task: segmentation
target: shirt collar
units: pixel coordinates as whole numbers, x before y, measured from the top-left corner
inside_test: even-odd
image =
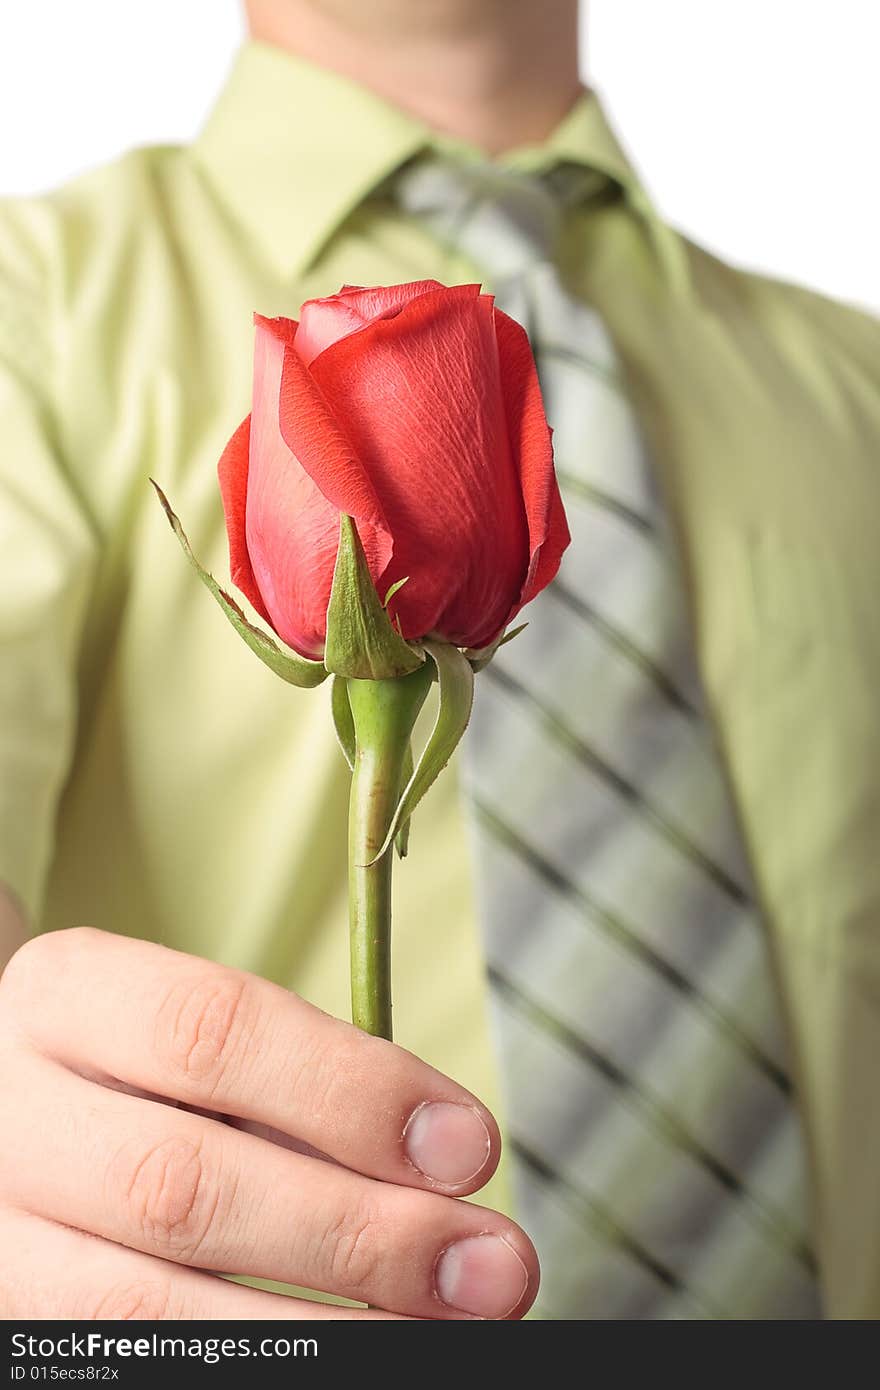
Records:
[[[252,40],[240,49],[229,78],[190,152],[228,211],[285,276],[304,272],[342,221],[392,172],[418,153],[431,147],[473,158],[481,157],[476,149],[443,136],[360,85],[280,49]],[[613,133],[595,93],[585,92],[545,143],[508,151],[498,163],[533,172],[561,161],[573,161],[599,170],[621,185],[636,211],[651,215],[651,206],[636,174]]]

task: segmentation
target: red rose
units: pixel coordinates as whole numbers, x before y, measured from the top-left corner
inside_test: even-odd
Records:
[[[389,612],[407,640],[433,634],[458,647],[485,647],[497,637],[520,609],[553,579],[570,538],[553,467],[550,435],[528,337],[476,284],[448,287],[427,281],[382,288],[346,287],[337,295],[304,303],[300,321],[257,317],[253,410],[228,444],[218,467],[234,582],[283,640],[303,656],[321,658],[342,512],[354,518],[376,589],[382,599],[397,580],[408,579],[389,601]]]

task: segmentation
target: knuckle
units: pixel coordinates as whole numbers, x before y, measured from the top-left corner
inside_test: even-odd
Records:
[[[347,1025],[340,1025],[339,1029],[328,1032],[325,1026],[312,1032],[303,1029],[297,1040],[297,1062],[288,1079],[294,1108],[328,1120],[351,1112],[352,1106],[363,1102],[375,1085],[377,1062],[375,1049],[371,1045],[377,1040],[365,1034],[358,1035]],[[387,1079],[387,1069],[383,1079]]]
[[[220,1186],[206,1171],[199,1144],[183,1137],[175,1137],[158,1142],[145,1153],[121,1152],[111,1170],[111,1199],[121,1200],[125,1219],[138,1242],[147,1250],[184,1263],[190,1263],[195,1260],[214,1223],[219,1207]]]
[[[156,1016],[156,1050],[162,1064],[177,1077],[198,1087],[200,1095],[210,1095],[216,1089],[230,1065],[246,1051],[246,1045],[253,1033],[255,1012],[246,978],[233,972],[218,968],[176,984],[161,1004]]]
[[[89,927],[77,927],[35,935],[20,946],[8,961],[0,979],[0,986],[5,1008],[14,1010],[19,1003],[24,1004],[44,993],[48,972],[58,973],[59,962],[69,958],[75,958],[92,949],[96,940],[100,939],[101,933]]]
[[[291,1070],[289,1081],[293,1108],[297,1111],[307,1112],[323,1118],[339,1112],[338,1102],[342,1099],[340,1092],[344,1089],[340,1077],[346,1074],[346,1068],[341,1063],[341,1056],[337,1053],[335,1066],[331,1065],[327,1047],[318,1034],[303,1030],[298,1034],[296,1064]]]
[[[170,1280],[144,1278],[121,1282],[97,1295],[87,1293],[82,1300],[82,1306],[76,1315],[86,1321],[120,1321],[129,1320],[162,1321],[182,1316],[175,1307]]]
[[[365,1204],[359,1204],[341,1215],[330,1224],[325,1236],[334,1288],[344,1289],[356,1298],[361,1291],[368,1291],[374,1287],[379,1263],[381,1246],[374,1214]]]

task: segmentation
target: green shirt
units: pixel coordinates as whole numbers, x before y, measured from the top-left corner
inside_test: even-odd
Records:
[[[272,48],[247,44],[204,131],[190,147],[142,148],[45,196],[0,203],[0,870],[40,931],[82,922],[160,941],[278,979],[334,1013],[347,1014],[345,843],[348,773],[332,734],[328,686],[302,693],[279,682],[239,642],[183,561],[147,481],[153,475],[172,499],[197,553],[221,579],[229,574],[215,462],[249,406],[253,312],[296,317],[302,300],[353,283],[480,277],[370,191],[404,160],[430,144],[453,145],[361,88]],[[502,162],[534,170],[564,158],[600,168],[620,183],[621,197],[592,212],[571,212],[564,232],[563,266],[579,294],[597,306],[614,338],[669,506],[685,563],[700,667],[768,923],[809,1143],[822,1278],[832,1316],[880,1316],[880,1110],[874,1064],[880,1049],[880,325],[853,309],[725,266],[664,226],[589,93],[543,145],[510,152]],[[470,1087],[499,1113],[467,851],[454,760],[415,817],[410,858],[396,871],[395,1012],[397,1039]],[[505,1206],[504,1171],[482,1199]]]

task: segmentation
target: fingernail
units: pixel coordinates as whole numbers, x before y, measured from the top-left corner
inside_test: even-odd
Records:
[[[405,1151],[410,1161],[426,1177],[445,1186],[458,1186],[470,1181],[477,1176],[488,1160],[491,1142],[487,1127],[476,1111],[464,1105],[440,1102],[425,1102],[411,1115],[404,1132]]]
[[[435,1272],[435,1286],[440,1299],[450,1307],[485,1318],[503,1318],[517,1306],[524,1296],[528,1283],[528,1272],[522,1260],[510,1244],[502,1237],[491,1235],[478,1235],[461,1240],[444,1251],[439,1258]]]

